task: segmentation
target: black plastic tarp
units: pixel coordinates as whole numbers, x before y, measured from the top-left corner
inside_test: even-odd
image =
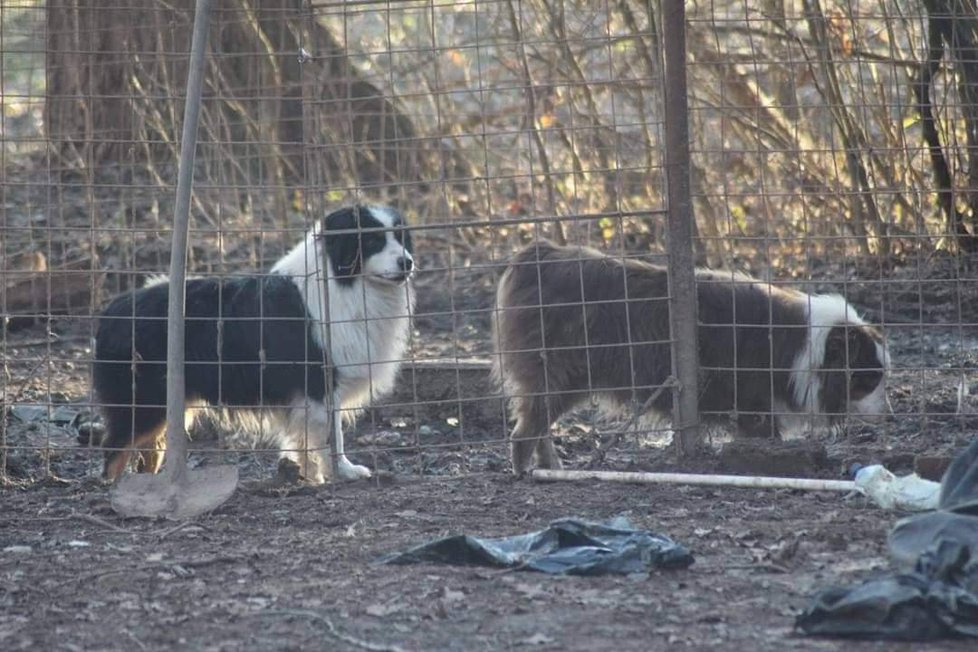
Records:
[[[929,640],[952,637],[978,637],[978,437],[953,462],[943,477],[938,510],[901,520],[890,534],[889,543],[891,554],[899,565],[914,564],[911,570],[874,579],[855,587],[830,588],[819,593],[795,622],[802,632],[813,635],[900,640]]]
[[[942,479],[938,511],[913,516],[899,521],[890,534],[888,544],[890,552],[896,561],[911,566],[919,556],[936,543],[944,541],[956,541],[971,548],[973,558],[978,558],[978,437],[966,449],[955,458]]]
[[[653,569],[687,568],[694,560],[692,554],[684,547],[665,536],[633,528],[627,520],[620,518],[605,524],[569,519],[557,520],[545,529],[525,534],[499,538],[483,538],[466,535],[451,536],[422,544],[382,558],[381,563],[405,564],[428,562],[458,565],[475,565],[536,571],[553,574],[584,575],[624,574],[648,572]]]
[[[854,588],[833,588],[821,592],[797,619],[796,626],[807,634],[876,639],[909,640],[929,640],[961,636],[978,637],[978,561],[972,558],[969,547],[956,542],[944,541],[921,555],[913,571],[889,576],[866,582]]]

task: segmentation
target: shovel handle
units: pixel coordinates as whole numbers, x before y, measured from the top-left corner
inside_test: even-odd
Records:
[[[199,120],[206,49],[212,0],[197,0],[196,4],[185,102],[173,227],[169,275],[170,280],[168,306],[166,442],[167,456],[163,474],[174,482],[183,481],[187,470],[187,441],[185,423],[185,378],[184,369],[185,347],[185,277],[187,260],[189,225],[189,211],[193,186],[193,174],[197,133]]]

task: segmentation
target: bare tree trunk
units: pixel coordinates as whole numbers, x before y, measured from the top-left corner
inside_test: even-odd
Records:
[[[134,42],[153,43],[152,23],[142,20],[128,22],[128,16],[141,15],[150,9],[148,0],[134,0],[131,12],[123,12],[76,0],[51,0],[47,5],[47,95],[44,108],[44,122],[48,138],[59,144],[59,152],[70,162],[79,165],[86,160],[85,154],[92,153],[96,162],[109,157],[118,158],[125,148],[124,141],[132,141],[133,115],[125,95],[119,92],[127,83],[130,63],[122,53]],[[120,14],[126,15],[126,22],[119,21]]]
[[[869,255],[868,237],[870,233],[867,227],[871,224],[880,240],[881,253],[885,254],[888,249],[886,224],[882,220],[873,191],[867,166],[863,159],[864,155],[869,152],[868,139],[861,125],[848,108],[843,93],[837,70],[837,65],[829,42],[827,22],[819,0],[802,0],[812,39],[817,47],[819,64],[824,80],[824,95],[828,101],[832,116],[842,140],[853,193],[850,204],[850,224],[858,238],[864,254]]]
[[[790,67],[777,67],[772,74],[775,79],[777,103],[785,117],[793,123],[799,119],[800,115],[798,98],[795,89],[794,78]],[[785,9],[785,0],[763,0],[763,6],[767,17],[783,30],[787,30],[787,21]]]
[[[922,120],[924,138],[928,146],[940,205],[948,222],[949,229],[955,236],[961,251],[969,253],[978,252],[978,227],[975,220],[978,213],[978,8],[973,0],[923,0],[928,13],[928,38],[927,59],[921,63],[920,70],[915,86],[916,99]],[[954,194],[954,181],[942,147],[937,120],[932,107],[931,92],[934,76],[939,69],[945,48],[951,64],[958,76],[961,110],[966,125],[967,171],[968,184],[965,192],[967,210],[959,210]]]
[[[218,0],[212,23],[201,130],[202,141],[223,148],[218,156],[202,157],[201,165],[220,174],[223,183],[253,185],[266,181],[277,188],[303,181],[303,149],[312,136],[303,132],[303,112],[312,110],[317,131],[314,141],[331,165],[324,166],[334,187],[369,186],[418,181],[428,177],[421,145],[411,120],[386,97],[384,91],[364,79],[333,35],[307,13],[304,0]],[[174,161],[190,35],[193,0],[137,0],[110,8],[78,0],[50,0],[48,7],[48,71],[45,122],[48,135],[65,162],[76,168],[137,159],[163,169]],[[315,85],[312,102],[303,102],[303,83]],[[301,65],[300,47],[311,55]]]

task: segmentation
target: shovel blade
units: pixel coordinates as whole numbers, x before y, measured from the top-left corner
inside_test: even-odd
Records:
[[[177,520],[188,519],[214,510],[228,500],[234,492],[238,483],[238,469],[234,466],[216,466],[187,471],[180,482],[174,482],[164,474],[132,474],[121,477],[110,492],[110,502],[115,511],[125,517],[162,517]]]

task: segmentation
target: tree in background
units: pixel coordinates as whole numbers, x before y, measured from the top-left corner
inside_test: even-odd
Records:
[[[928,13],[927,57],[921,64],[915,87],[916,98],[922,121],[923,133],[929,151],[939,203],[948,223],[949,230],[955,236],[961,251],[971,253],[978,252],[978,8],[973,0],[923,0]],[[952,70],[957,74],[962,116],[965,124],[966,144],[965,153],[967,182],[964,189],[956,191],[951,170],[940,139],[940,130],[931,99],[935,76],[939,71],[946,51]]]
[[[419,182],[430,172],[412,121],[352,63],[350,55],[329,31],[309,15],[303,0],[218,0],[214,11],[201,126],[202,162],[207,178],[226,187],[264,186],[275,189],[278,204],[291,202],[284,189],[309,181],[307,165],[314,160],[318,184],[328,188],[382,188],[392,183]],[[136,0],[126,5],[83,2],[79,0],[50,0],[47,13],[47,93],[44,118],[47,134],[64,167],[71,169],[110,168],[112,163],[145,165],[157,181],[169,181],[176,160],[194,4],[193,0]]]

